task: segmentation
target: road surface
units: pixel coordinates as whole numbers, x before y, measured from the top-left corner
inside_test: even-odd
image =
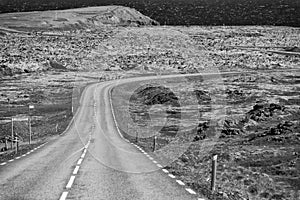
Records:
[[[34,151],[30,154],[0,166],[0,199],[7,200],[56,199],[63,199],[128,200],[151,200],[155,199],[162,200],[184,200],[197,199],[197,196],[185,186],[160,168],[157,164],[146,155],[134,146],[123,139],[117,130],[112,111],[109,95],[109,90],[114,86],[115,81],[89,85],[83,93],[81,100],[81,105],[76,114],[73,122],[65,133],[58,137],[49,141],[46,145]],[[122,80],[121,83],[137,80],[153,79],[144,77],[131,79]]]

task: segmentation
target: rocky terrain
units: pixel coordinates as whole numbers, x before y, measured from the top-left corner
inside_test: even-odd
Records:
[[[166,168],[194,189],[212,199],[288,199],[295,200],[299,198],[300,152],[300,127],[299,117],[300,111],[299,92],[299,70],[292,72],[284,71],[280,72],[263,70],[255,72],[221,76],[223,81],[218,83],[215,79],[204,79],[200,76],[192,79],[186,78],[174,80],[142,82],[124,86],[119,86],[113,92],[114,105],[118,114],[117,119],[123,134],[133,142],[137,143],[149,152],[153,152],[153,137],[157,135],[156,149],[153,155],[158,159],[170,156],[173,152],[171,146],[176,142],[178,150],[183,145],[187,149],[171,161],[166,164]],[[211,159],[212,155],[218,155],[217,189],[215,193],[211,194],[210,187]],[[130,101],[126,101],[126,97],[131,97]],[[215,116],[211,113],[220,113]]]
[[[113,95],[114,105],[118,113],[117,119],[126,137],[134,142],[138,131],[138,143],[151,153],[153,146],[153,133],[158,133],[157,152],[160,152],[172,142],[188,142],[182,154],[176,156],[166,165],[169,171],[177,175],[192,188],[212,199],[295,199],[299,198],[299,92],[300,28],[264,26],[221,26],[191,27],[153,26],[156,22],[131,9],[120,7],[107,7],[78,10],[58,11],[6,14],[0,16],[0,89],[0,141],[4,137],[10,135],[10,120],[11,116],[28,115],[28,105],[33,104],[36,110],[32,111],[33,139],[35,144],[63,132],[77,107],[80,94],[85,85],[89,83],[136,76],[207,72],[238,72],[231,75],[189,78],[141,83],[115,88]],[[217,191],[212,195],[209,190],[211,156],[215,154],[219,156]],[[15,126],[16,133],[23,138],[23,149],[31,149],[28,145],[28,122],[17,122]],[[12,156],[12,151],[0,155],[0,160],[6,160]],[[45,16],[34,20],[39,15]]]

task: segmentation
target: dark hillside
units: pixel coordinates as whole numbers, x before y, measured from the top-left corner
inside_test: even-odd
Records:
[[[63,0],[65,1],[55,0],[50,1],[46,0],[0,0],[0,12],[14,12],[40,10],[61,9],[90,6],[121,5],[134,8],[162,24],[175,25],[260,25],[271,25],[300,26],[300,0],[167,0],[84,0]]]

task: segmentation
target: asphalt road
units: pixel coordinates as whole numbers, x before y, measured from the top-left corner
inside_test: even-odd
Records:
[[[94,84],[87,87],[82,96],[81,105],[70,127],[66,133],[51,140],[44,146],[28,155],[20,158],[0,167],[0,199],[6,200],[53,199],[84,199],[107,200],[122,199],[126,200],[143,199],[182,200],[197,199],[195,194],[186,190],[188,188],[177,183],[175,178],[170,176],[164,171],[144,153],[139,150],[134,146],[123,139],[120,135],[115,124],[109,96],[109,91],[116,83],[115,81]],[[138,80],[152,79],[151,78],[140,78],[121,80],[122,83]]]

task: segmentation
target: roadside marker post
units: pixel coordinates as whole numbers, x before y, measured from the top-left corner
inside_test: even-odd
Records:
[[[211,182],[211,191],[213,192],[215,191],[216,179],[217,163],[217,155],[214,155],[212,158],[212,167]]]
[[[32,135],[31,124],[31,111],[30,113],[31,109],[34,109],[34,105],[29,105],[29,120],[28,118],[29,124],[29,144],[31,144]]]
[[[11,119],[11,148],[13,151],[13,116]]]
[[[157,136],[154,136],[153,145],[153,152],[154,152],[156,148],[156,144]]]
[[[16,155],[19,149],[19,138],[16,138]]]
[[[7,138],[6,136],[5,138],[5,149],[7,150],[8,149]]]
[[[15,145],[15,149],[16,153],[17,153],[19,146],[19,137],[16,137],[16,139],[14,139],[14,121],[27,121],[30,119],[27,117],[11,117],[11,148],[13,151],[13,142],[17,143]],[[31,138],[31,132],[30,134],[30,140]]]
[[[10,100],[11,99],[7,98],[8,103],[9,113],[11,111],[10,104]]]

